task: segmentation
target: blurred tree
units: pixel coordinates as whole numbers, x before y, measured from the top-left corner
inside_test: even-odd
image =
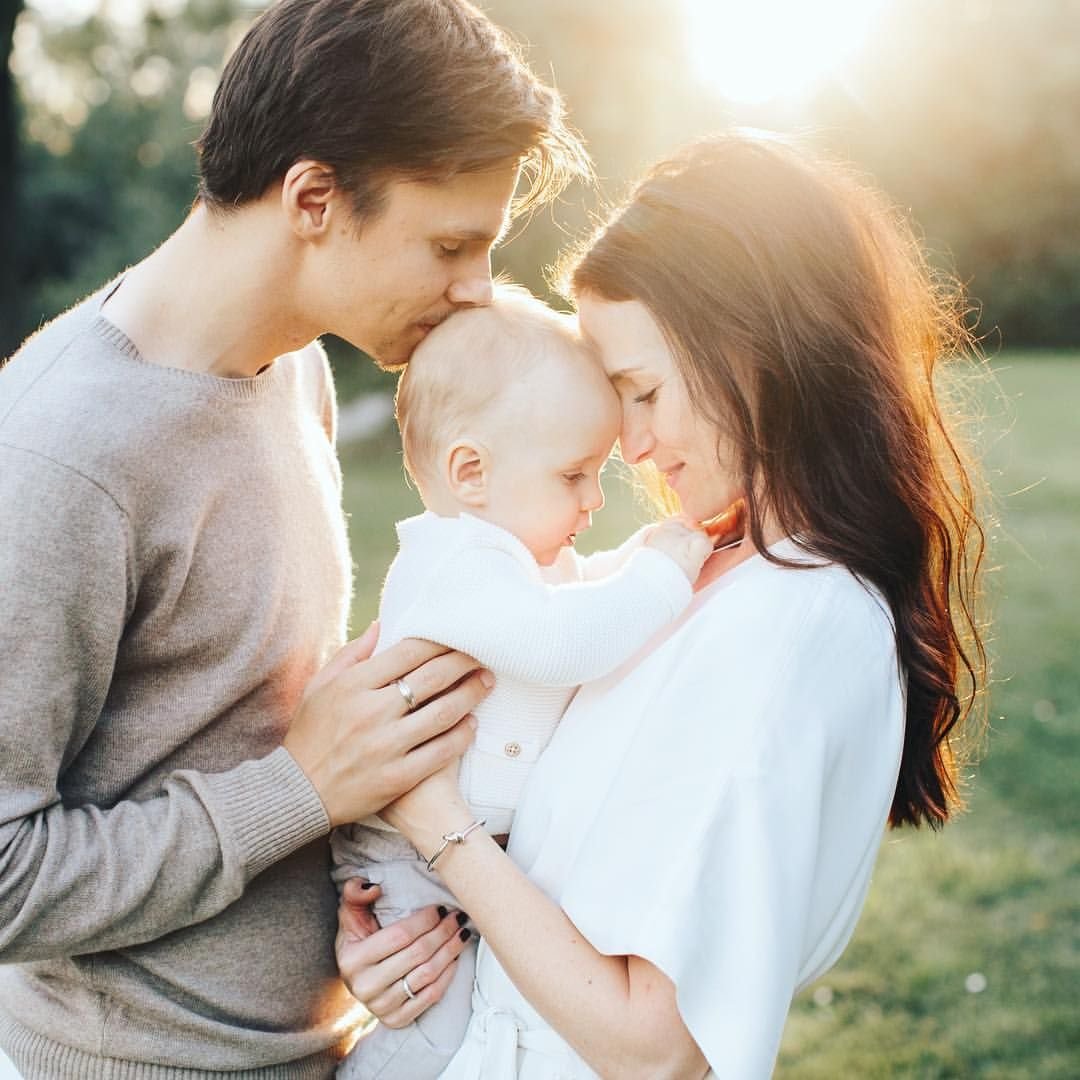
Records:
[[[814,113],[845,152],[874,173],[881,184],[910,211],[945,264],[954,266],[982,307],[981,330],[1012,345],[1080,345],[1080,217],[1075,208],[1080,185],[1080,68],[1076,47],[1080,36],[1080,5],[1073,0],[1017,5],[1005,0],[967,0],[962,4],[942,4],[935,0],[908,0],[891,8],[851,77],[850,92],[815,103]]]
[[[16,224],[19,219],[16,202],[18,167],[17,161],[19,140],[14,81],[8,62],[13,46],[15,24],[22,6],[22,0],[0,0],[0,118],[0,358],[6,356],[16,342],[20,326],[20,318],[17,310],[18,292],[16,288]]]
[[[648,0],[486,0],[489,13],[523,42],[529,62],[562,89],[575,125],[586,134],[597,166],[598,191],[576,186],[555,207],[542,211],[496,255],[496,266],[542,294],[546,292],[543,268],[641,168],[685,138],[732,122],[814,130],[820,138],[873,173],[924,229],[929,239],[984,303],[983,327],[1000,326],[1008,344],[1080,344],[1080,217],[1072,209],[1080,180],[1080,68],[1075,59],[1080,3],[1068,0],[1021,6],[1002,0],[941,4],[934,0],[893,0],[862,57],[810,102],[751,107],[726,104],[693,82],[677,6]],[[22,244],[13,245],[10,194],[5,206],[3,262],[17,252],[17,272],[0,291],[5,317],[20,303],[16,338],[148,252],[182,220],[195,193],[193,140],[200,129],[223,57],[254,11],[250,0],[149,0],[145,19],[122,23],[98,13],[77,27],[49,21],[37,8],[21,13],[13,62],[22,97]],[[332,345],[345,394],[377,380],[371,365],[357,364],[345,346]],[[21,0],[1,0],[6,38]],[[12,169],[1,168],[0,184],[11,185]],[[11,142],[0,146],[10,162]]]
[[[595,190],[575,184],[557,205],[542,212],[496,256],[498,266],[542,295],[548,293],[544,272],[567,245],[580,239],[599,213],[624,194],[626,186],[652,161],[687,137],[716,128],[729,118],[723,102],[702,93],[688,76],[682,25],[669,6],[646,0],[620,0],[617,6],[595,0],[492,0],[485,10],[523,45],[527,60],[540,75],[551,80],[562,91],[573,125],[585,134],[598,173]]]

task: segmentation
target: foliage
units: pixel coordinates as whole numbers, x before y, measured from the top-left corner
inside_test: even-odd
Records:
[[[1017,5],[994,0],[949,4],[920,0],[893,1],[862,57],[809,102],[752,108],[721,102],[694,81],[675,7],[644,0],[622,0],[615,6],[595,0],[489,0],[490,13],[522,40],[536,70],[553,74],[592,150],[600,183],[599,194],[577,186],[554,208],[540,212],[496,258],[496,266],[544,294],[543,268],[645,164],[689,135],[734,122],[807,132],[864,167],[911,212],[946,265],[953,265],[983,306],[982,329],[1010,343],[1080,343],[1080,217],[1072,209],[1080,173],[1080,71],[1073,56],[1080,15],[1077,4]],[[52,23],[36,9],[23,12],[16,33],[15,70],[23,89],[20,229],[14,239],[20,289],[4,302],[17,305],[18,337],[150,250],[180,222],[195,193],[193,149],[208,94],[228,48],[254,10],[242,0],[155,0],[141,23],[119,23],[100,13],[79,26]],[[378,378],[334,345],[347,392]],[[57,76],[46,87],[41,68]],[[68,99],[55,92],[66,79]]]
[[[118,26],[99,15],[73,26],[52,26],[29,11],[22,16],[24,81],[35,78],[54,101],[25,101],[19,192],[21,230],[14,236],[19,260],[20,302],[16,314],[24,334],[148,253],[180,223],[195,194],[195,158],[191,144],[202,128],[194,91],[213,85],[226,45],[235,32],[236,0],[192,0],[180,15],[169,19],[152,12],[136,26]]]

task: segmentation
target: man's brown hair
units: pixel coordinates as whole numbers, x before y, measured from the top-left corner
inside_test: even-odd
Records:
[[[259,16],[228,62],[216,92],[208,124],[198,143],[201,177],[200,196],[211,208],[228,209],[258,198],[298,160],[311,159],[333,168],[338,184],[351,195],[357,217],[376,211],[387,179],[440,179],[520,159],[531,183],[517,208],[539,204],[555,196],[575,176],[589,174],[588,158],[579,137],[567,126],[560,95],[534,77],[509,37],[466,0],[282,0]]]

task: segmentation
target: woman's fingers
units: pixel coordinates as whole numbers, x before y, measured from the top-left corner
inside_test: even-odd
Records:
[[[350,941],[362,941],[379,930],[380,926],[372,910],[372,904],[381,894],[381,888],[377,885],[371,884],[365,888],[360,878],[352,878],[344,883],[338,914],[339,928],[339,937],[343,937]]]
[[[441,974],[436,980],[419,991],[414,991],[415,996],[412,1000],[406,997],[403,1005],[382,1015],[371,1010],[385,1026],[392,1028],[403,1028],[412,1022],[432,1005],[441,999],[453,978],[456,967],[456,958]],[[412,977],[409,981],[412,987]]]
[[[425,1002],[419,1012],[441,997],[447,981],[447,971],[451,969],[471,938],[472,932],[461,925],[463,917],[452,912],[448,917],[454,921],[451,936],[431,957],[407,971],[403,976],[392,983],[370,1003],[366,1003],[369,1010],[380,1019],[398,1014],[404,1009],[414,1016],[418,1014],[414,1008],[419,998]],[[410,989],[417,998],[410,999],[405,992],[403,980],[407,978]]]
[[[396,985],[396,993],[404,996],[401,978],[431,961],[425,972],[425,979],[436,981],[442,968],[454,959],[465,943],[460,940],[461,927],[454,912],[441,917],[437,908],[426,907],[359,940],[339,933],[338,960],[342,975],[354,996],[379,1017],[379,1009],[391,1011],[400,1007],[401,1002],[385,995]],[[458,940],[458,947],[439,952],[454,939]]]

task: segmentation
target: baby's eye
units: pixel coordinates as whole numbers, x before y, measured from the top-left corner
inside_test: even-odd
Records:
[[[452,257],[458,254],[462,251],[462,242],[447,242],[443,241],[438,243],[439,254],[444,257]]]
[[[657,395],[658,388],[653,388],[653,389],[634,397],[632,401],[636,404],[651,404],[655,402]]]

